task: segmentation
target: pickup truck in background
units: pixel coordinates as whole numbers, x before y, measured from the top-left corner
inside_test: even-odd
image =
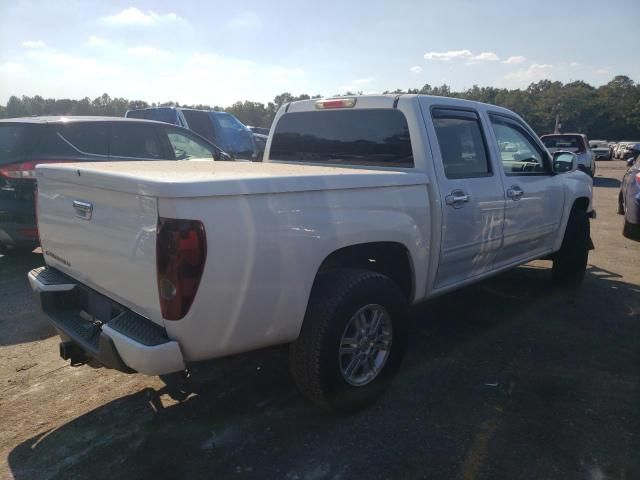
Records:
[[[279,344],[290,344],[291,371],[299,388],[311,399],[333,410],[349,410],[366,405],[381,394],[398,368],[405,349],[407,334],[406,307],[539,258],[552,259],[551,277],[558,285],[578,285],[584,277],[590,245],[590,217],[594,216],[591,178],[577,169],[575,154],[559,151],[552,155],[520,117],[505,108],[456,99],[411,95],[378,95],[302,101],[285,105],[278,111],[262,163],[147,162],[49,165],[37,167],[39,227],[46,265],[27,274],[40,308],[61,336],[60,354],[76,365],[92,360],[122,371],[158,375],[184,371],[198,362]]]

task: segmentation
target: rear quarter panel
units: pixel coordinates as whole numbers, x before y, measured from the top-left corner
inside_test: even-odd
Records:
[[[205,224],[208,251],[205,269],[197,295],[187,316],[179,321],[164,323],[169,335],[180,342],[183,353],[188,361],[207,359],[291,341],[298,337],[314,279],[320,265],[330,253],[345,246],[375,241],[399,242],[408,249],[414,269],[414,292],[425,292],[430,241],[429,203],[426,184],[409,186],[229,196],[212,198],[159,199],[159,213],[165,217],[199,219]]]

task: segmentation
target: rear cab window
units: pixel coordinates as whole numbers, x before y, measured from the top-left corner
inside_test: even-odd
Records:
[[[579,135],[563,134],[556,135],[545,135],[540,138],[547,149],[566,150],[576,153],[583,153],[586,149],[585,141],[583,137]]]
[[[275,127],[269,155],[270,159],[291,162],[302,162],[410,168],[414,167],[414,162],[407,120],[401,111],[394,109],[359,109],[297,112],[287,113],[281,117]]]

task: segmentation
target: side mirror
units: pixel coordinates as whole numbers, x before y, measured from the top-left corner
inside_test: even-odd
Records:
[[[633,166],[635,162],[638,157],[631,156],[633,157],[628,158],[626,162],[628,167],[632,167]]]
[[[553,159],[552,168],[554,173],[563,173],[572,171],[576,170],[577,166],[577,158],[575,154],[571,152],[565,151],[556,151],[553,155]]]

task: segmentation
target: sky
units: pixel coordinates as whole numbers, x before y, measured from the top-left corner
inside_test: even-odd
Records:
[[[38,95],[57,98],[94,98],[106,92],[111,96],[157,102],[174,100],[184,104],[207,104],[225,107],[239,100],[266,102],[283,92],[329,95],[351,91],[370,93],[448,83],[454,91],[474,85],[519,88],[541,79],[568,81],[583,80],[597,87],[620,73],[640,82],[640,0],[579,1],[569,0],[546,0],[346,1],[262,0],[258,1],[68,0],[62,1],[0,0],[0,103],[5,104],[11,95]]]

